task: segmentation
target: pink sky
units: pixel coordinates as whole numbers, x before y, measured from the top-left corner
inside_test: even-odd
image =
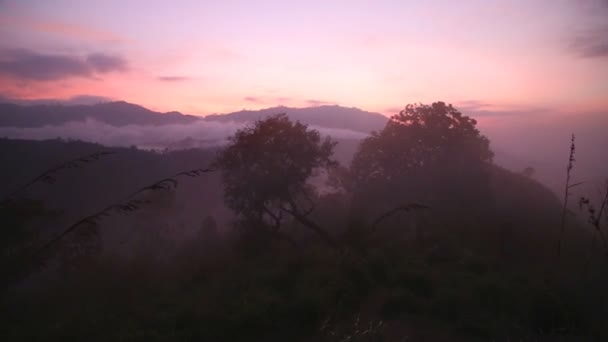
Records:
[[[441,100],[463,106],[494,110],[533,109],[594,112],[608,110],[608,1],[600,0],[391,1],[98,1],[22,1],[0,0],[0,95],[6,98],[29,99],[66,99],[83,94],[132,102],[160,111],[176,110],[199,115],[268,107],[276,105],[305,106],[329,103],[392,114],[408,103]]]

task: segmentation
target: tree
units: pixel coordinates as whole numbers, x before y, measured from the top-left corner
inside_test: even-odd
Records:
[[[328,168],[336,164],[331,158],[336,143],[329,138],[322,139],[318,131],[309,129],[306,125],[292,121],[283,113],[255,122],[252,126],[239,130],[230,139],[230,145],[217,156],[216,165],[221,170],[226,204],[248,222],[248,226],[262,228],[277,236],[288,238],[281,230],[282,224],[286,216],[292,217],[299,222],[316,233],[331,245],[335,245],[333,238],[309,217],[314,207],[313,198],[315,194],[314,188],[306,182],[317,171]]]
[[[437,102],[430,105],[408,105],[398,114],[391,117],[382,131],[373,133],[362,142],[352,162],[351,166],[354,188],[361,192],[366,189],[364,197],[368,202],[389,201],[415,201],[432,206],[454,200],[454,195],[469,194],[487,180],[487,170],[486,165],[491,163],[493,154],[489,147],[489,140],[476,129],[476,121],[464,115],[453,107],[442,102]]]

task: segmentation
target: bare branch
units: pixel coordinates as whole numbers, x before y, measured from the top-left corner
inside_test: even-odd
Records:
[[[125,201],[110,205],[97,212],[83,218],[73,224],[60,233],[60,234],[43,245],[34,252],[32,256],[37,256],[80,227],[84,225],[96,225],[101,218],[109,216],[114,212],[121,213],[128,213],[138,210],[142,204],[150,203],[151,201],[135,199],[136,196],[148,191],[156,191],[161,190],[165,191],[175,189],[178,184],[177,177],[181,176],[196,177],[208,172],[214,172],[210,169],[196,169],[177,173],[171,177],[162,179],[140,189],[128,196]]]
[[[372,224],[370,230],[372,233],[376,231],[379,224],[386,219],[400,212],[409,212],[415,210],[426,209],[430,209],[430,207],[423,205],[415,203],[409,203],[411,204],[401,205],[392,209],[391,209],[377,217]]]
[[[557,257],[559,258],[561,254],[561,248],[564,230],[565,228],[565,222],[566,218],[568,201],[570,193],[568,191],[570,187],[571,172],[573,168],[575,160],[574,156],[575,152],[575,136],[576,135],[572,134],[571,139],[570,152],[568,162],[566,175],[566,179],[564,193],[564,199],[560,223],[560,228],[557,249]]]
[[[273,227],[276,233],[277,232],[279,231],[282,219],[281,211],[280,210],[278,214],[273,213],[269,208],[264,205],[262,205],[263,210],[274,220],[274,225]]]
[[[63,163],[49,169],[44,172],[23,185],[6,196],[5,200],[3,202],[11,199],[24,190],[39,182],[43,182],[48,184],[52,184],[56,182],[55,174],[61,170],[77,168],[83,168],[87,164],[97,161],[106,156],[117,153],[114,151],[100,151],[94,153],[76,158]]]
[[[584,180],[583,182],[579,182],[568,186],[568,188],[572,188],[586,183]]]
[[[283,207],[281,209],[295,218],[299,222],[316,233],[319,236],[331,247],[337,249],[339,248],[339,244],[327,231],[309,218],[298,211],[294,201],[290,199],[288,202],[291,208],[291,209]]]

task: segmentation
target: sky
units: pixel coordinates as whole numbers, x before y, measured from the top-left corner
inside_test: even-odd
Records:
[[[51,99],[125,100],[159,111],[174,111],[202,115],[282,105],[298,107],[335,104],[393,115],[407,104],[442,100],[478,114],[499,113],[604,113],[608,113],[608,0],[497,0],[361,1],[355,0],[259,1],[160,1],[0,0],[0,94],[2,98],[26,100]]]

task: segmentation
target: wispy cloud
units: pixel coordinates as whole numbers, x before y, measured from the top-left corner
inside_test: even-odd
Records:
[[[253,104],[263,104],[271,106],[276,105],[285,105],[290,103],[294,101],[294,99],[290,97],[284,97],[262,96],[246,96],[241,99],[245,102]]]
[[[457,110],[468,116],[475,117],[488,117],[521,116],[531,115],[550,112],[551,108],[540,107],[518,106],[500,106],[489,102],[478,100],[464,100],[453,103],[452,104]],[[382,112],[386,115],[396,115],[405,108],[403,107],[388,107]]]
[[[312,106],[317,106],[330,105],[334,105],[335,103],[327,101],[320,100],[314,99],[309,99],[305,101],[307,105]]]
[[[182,76],[159,76],[158,75],[157,80],[165,82],[175,82],[188,81],[192,79],[190,77]]]
[[[398,114],[398,113],[405,108],[402,107],[388,107],[382,111],[383,114],[391,116],[394,115]]]
[[[75,77],[93,77],[99,74],[103,74],[111,72],[123,72],[128,70],[128,64],[126,60],[121,57],[108,55],[100,53],[90,54],[86,56],[51,54],[44,54],[24,49],[8,49],[0,51],[0,74],[20,79],[44,81],[51,80],[57,80]]]
[[[453,105],[459,109],[466,110],[482,110],[482,109],[494,107],[493,105],[487,102],[478,100],[464,100],[456,103]]]
[[[585,20],[581,22],[579,30],[569,37],[567,41],[567,47],[582,58],[608,58],[608,0],[579,0],[574,2],[578,6],[578,10],[585,14]]]
[[[602,27],[598,27],[581,32],[573,38],[569,47],[582,57],[587,58],[608,58],[608,24]]]
[[[13,139],[31,139],[38,140],[53,139],[59,137],[69,139],[75,139],[94,142],[109,146],[129,146],[133,145],[150,148],[206,147],[223,145],[228,142],[228,137],[247,125],[247,123],[225,122],[219,122],[204,120],[199,120],[189,124],[172,124],[159,126],[149,125],[129,125],[117,127],[91,120],[87,120],[83,122],[68,122],[60,125],[29,128],[5,127],[0,127],[0,137],[5,137]],[[329,135],[335,138],[358,139],[366,138],[366,134],[346,129],[331,128],[316,126],[310,126],[324,135]]]
[[[513,106],[495,106],[488,104],[484,105],[478,106],[457,106],[455,107],[465,115],[478,118],[483,117],[531,117],[552,112],[551,108],[537,107]]]
[[[76,95],[66,99],[54,98],[25,99],[16,98],[0,94],[0,102],[5,102],[18,104],[25,105],[36,105],[51,104],[74,105],[89,105],[113,101],[113,99],[108,97],[103,96],[83,94],[81,95]]]
[[[0,24],[41,33],[45,33],[83,40],[91,40],[108,43],[130,43],[132,40],[119,34],[110,31],[97,29],[75,24],[63,22],[38,19],[9,17],[5,16],[0,16]]]
[[[247,96],[242,99],[246,102],[257,103],[261,102],[261,99],[258,97],[251,96]]]
[[[116,71],[127,71],[127,62],[123,58],[116,56],[112,56],[99,53],[87,55],[85,62],[96,72],[101,73]]]

